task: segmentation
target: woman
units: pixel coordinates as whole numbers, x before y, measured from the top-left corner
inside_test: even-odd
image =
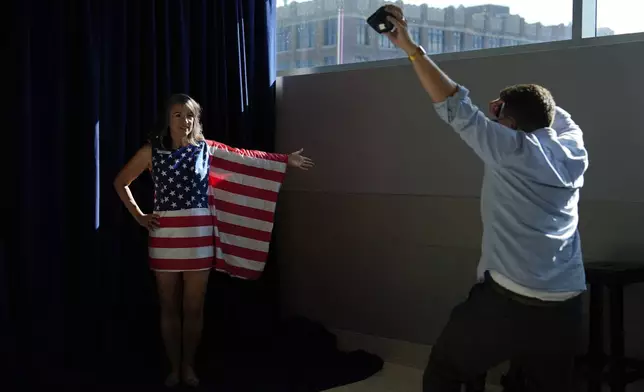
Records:
[[[200,119],[201,109],[198,103],[187,95],[179,94],[171,97],[166,108],[163,125],[147,144],[134,155],[117,176],[114,182],[117,193],[137,222],[149,231],[149,263],[156,276],[161,307],[161,329],[166,352],[171,365],[171,371],[164,384],[169,387],[175,386],[182,380],[189,386],[197,386],[199,382],[194,370],[195,353],[201,336],[204,300],[209,274],[215,260],[215,237],[212,212],[208,207],[210,165],[212,145],[218,146],[218,155],[222,152],[221,144],[204,140]],[[142,213],[128,186],[146,169],[151,171],[155,185],[154,213]],[[312,161],[297,152],[287,155],[245,152],[260,155],[271,155],[283,160],[286,166],[295,167],[306,170],[313,166]],[[230,154],[245,150],[228,149]]]

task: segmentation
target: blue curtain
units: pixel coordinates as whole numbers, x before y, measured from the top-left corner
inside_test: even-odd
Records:
[[[203,105],[204,134],[209,138],[240,147],[272,151],[274,138],[274,66],[272,57],[275,4],[272,0],[75,0],[66,2],[25,0],[16,3],[14,58],[18,61],[18,74],[15,77],[17,110],[13,114],[19,119],[21,145],[14,151],[13,212],[19,217],[0,259],[0,319],[3,325],[0,343],[5,351],[13,347],[12,374],[22,379],[56,381],[84,380],[84,372],[70,378],[70,369],[87,372],[87,377],[95,377],[91,369],[102,368],[107,373],[131,368],[133,375],[142,373],[141,363],[161,364],[157,322],[156,294],[151,274],[147,271],[146,235],[127,214],[112,187],[112,180],[125,162],[144,143],[164,101],[171,93],[187,92]],[[143,175],[132,188],[143,210],[151,209],[152,191],[150,176]],[[210,302],[216,308],[217,297]]]

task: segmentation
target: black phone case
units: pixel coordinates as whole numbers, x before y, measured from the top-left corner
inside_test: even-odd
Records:
[[[393,23],[392,23],[387,20],[387,16],[392,15],[386,10],[384,5],[377,10],[367,19],[367,23],[376,31],[381,34],[383,33],[393,31],[394,27]]]

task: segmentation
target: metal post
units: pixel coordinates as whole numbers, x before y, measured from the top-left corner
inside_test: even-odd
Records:
[[[596,37],[597,19],[597,0],[573,0],[573,18],[572,37],[573,41],[579,41],[584,38]]]

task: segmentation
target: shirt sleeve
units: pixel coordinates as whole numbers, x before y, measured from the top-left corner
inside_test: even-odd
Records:
[[[460,85],[456,93],[443,102],[435,103],[434,107],[439,117],[453,128],[465,142],[486,164],[497,165],[503,165],[505,161],[521,154],[525,141],[524,134],[504,126],[487,118],[471,101],[469,97],[469,91]]]
[[[547,151],[556,163],[566,186],[575,187],[581,187],[583,184],[583,176],[589,166],[589,162],[588,153],[584,144],[583,133],[580,127],[573,120],[570,114],[560,107],[556,107],[554,120],[551,128],[557,133],[556,143],[550,143],[547,147]]]
[[[563,109],[559,107],[556,107],[554,120],[552,127],[557,133],[558,137],[568,144],[577,148],[584,148],[583,133],[581,129],[572,119],[571,115]]]

